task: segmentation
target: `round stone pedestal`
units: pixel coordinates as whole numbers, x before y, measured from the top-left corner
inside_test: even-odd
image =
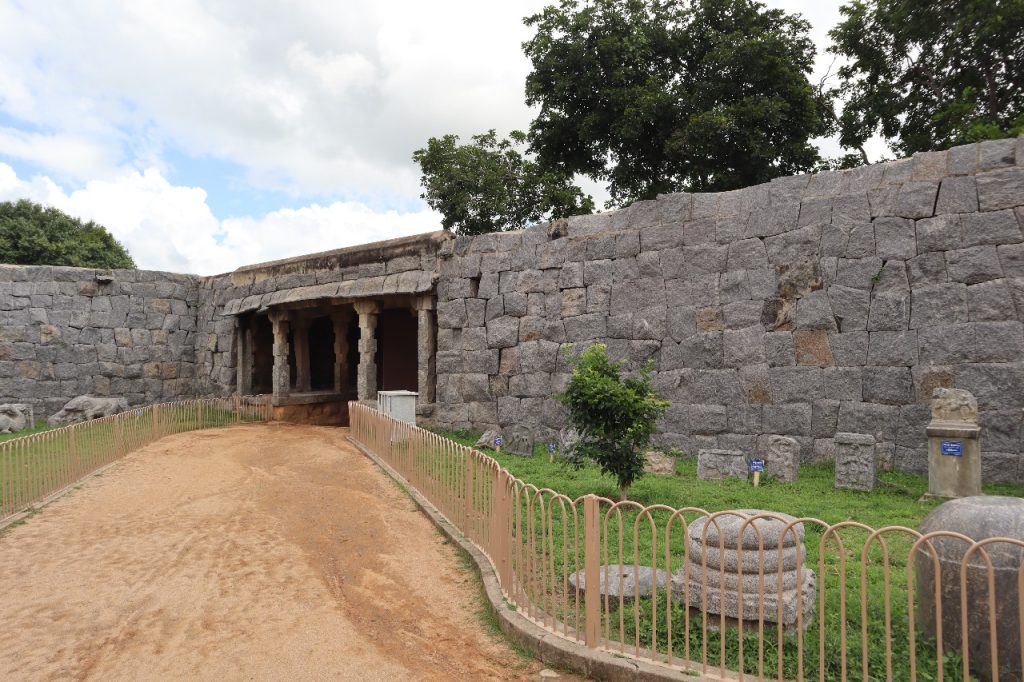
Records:
[[[991,651],[990,604],[995,616],[999,680],[1022,680],[1019,577],[1024,561],[1024,547],[1011,543],[993,543],[976,550],[966,564],[969,667],[984,680],[991,679],[993,670]],[[930,540],[934,555],[923,545],[915,557],[918,599],[917,618],[923,635],[934,637],[936,632],[935,556],[938,560],[943,646],[946,651],[961,651],[963,647],[961,623],[961,567],[969,545],[961,539],[940,536]],[[942,530],[960,533],[977,541],[998,537],[1024,540],[1024,499],[993,496],[971,496],[950,501],[933,510],[924,520],[919,529],[922,535]],[[985,556],[991,561],[995,592],[990,596],[988,587],[989,571]]]
[[[629,603],[638,595],[642,598],[650,596],[655,581],[659,590],[663,590],[668,582],[668,575],[663,569],[656,570],[646,566],[620,565],[602,565],[599,570],[599,583],[598,588],[601,595],[602,608],[607,595],[609,608],[614,609],[619,606],[620,598],[625,603]],[[573,594],[578,583],[581,599],[588,588],[583,569],[568,577],[570,592]]]
[[[796,519],[788,515],[760,510],[744,509],[718,516],[713,519],[698,519],[688,529],[686,561],[683,568],[676,572],[672,579],[674,597],[691,608],[727,618],[730,624],[740,620],[753,627],[762,617],[765,623],[779,623],[787,627],[797,625],[800,614],[805,628],[812,619],[816,603],[816,575],[803,566],[806,555],[803,524],[785,527]],[[748,522],[751,517],[761,514],[772,516]]]

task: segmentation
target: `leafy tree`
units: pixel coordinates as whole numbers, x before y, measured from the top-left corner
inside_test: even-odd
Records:
[[[439,138],[430,138],[426,147],[414,152],[413,159],[420,165],[425,192],[421,195],[431,207],[443,215],[442,226],[462,235],[473,235],[496,231],[517,229],[534,222],[593,211],[593,201],[571,182],[571,178],[562,172],[541,166],[518,151],[515,146],[524,144],[525,134],[515,130],[509,139],[498,140],[493,129],[484,134],[473,136],[471,144],[460,145],[458,136],[449,134]]]
[[[564,0],[524,20],[537,31],[523,46],[534,67],[526,82],[526,101],[540,110],[530,129],[531,145],[542,165],[609,181],[612,205],[681,190],[714,191],[743,187],[811,169],[819,157],[809,138],[827,134],[832,115],[828,97],[808,81],[815,54],[807,21],[751,0]]]
[[[121,244],[102,226],[91,221],[83,224],[81,220],[70,216],[55,208],[42,206],[26,200],[0,202],[0,263],[31,265],[41,264],[99,268],[136,268],[135,263]]]
[[[654,432],[656,422],[665,412],[668,402],[659,399],[650,386],[650,366],[645,367],[634,377],[623,379],[621,375],[622,363],[609,362],[604,344],[595,344],[583,351],[578,358],[566,391],[557,398],[568,407],[570,423],[581,436],[568,455],[578,468],[587,459],[595,460],[603,473],[615,476],[623,500],[627,499],[630,485],[644,473],[645,451]]]
[[[838,70],[844,106],[839,121],[842,146],[863,151],[864,142],[879,130],[896,152],[905,155],[924,150],[944,149],[955,144],[1000,137],[1024,132],[1024,0],[945,0],[938,2],[903,0],[853,0],[840,8],[844,18],[830,33],[834,44],[829,50],[850,60]]]

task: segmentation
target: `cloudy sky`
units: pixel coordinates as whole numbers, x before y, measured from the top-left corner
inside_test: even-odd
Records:
[[[441,221],[419,198],[419,175],[410,155],[431,136],[525,129],[533,115],[523,103],[523,83],[530,66],[519,47],[531,34],[521,21],[551,0],[373,0],[289,0],[0,0],[0,200],[29,198],[106,225],[144,268],[208,274],[228,271],[240,265],[438,229]],[[838,21],[839,0],[767,0],[768,5],[802,13],[812,24],[819,51],[818,76],[831,65],[825,33]],[[834,154],[836,143],[826,140],[820,146]]]

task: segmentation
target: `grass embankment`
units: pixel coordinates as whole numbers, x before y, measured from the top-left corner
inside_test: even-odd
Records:
[[[664,505],[674,508],[695,507],[711,512],[750,507],[818,519],[830,525],[853,521],[878,529],[896,525],[914,529],[940,501],[921,499],[927,489],[926,477],[896,472],[881,472],[878,488],[871,492],[835,490],[832,464],[801,466],[799,480],[790,484],[766,479],[758,489],[742,480],[698,481],[695,458],[679,459],[675,476],[643,476],[630,489],[630,499],[645,505]],[[826,527],[806,523],[807,567],[815,571],[819,593],[825,595],[825,618],[822,624],[815,604],[813,622],[801,636],[786,632],[781,643],[782,674],[791,680],[800,674],[815,679],[823,666],[826,679],[841,679],[845,650],[847,675],[862,677],[862,640],[865,630],[861,614],[861,558],[869,533],[853,527],[840,531],[841,547],[834,538],[822,543]],[[892,531],[884,534],[887,562],[878,539],[868,545],[866,581],[868,676],[884,679],[888,662],[893,666],[894,679],[908,679],[910,657],[907,561],[914,539],[908,532]],[[701,659],[706,651],[708,663],[739,669],[741,639],[735,629],[717,632],[718,616],[703,617],[668,600],[667,590],[658,595],[656,614],[649,598],[612,613],[605,623],[610,640],[624,642],[628,652],[638,639],[642,648],[654,646],[664,655],[670,646],[665,622],[671,617],[673,634],[671,648],[674,657]],[[601,562],[652,565],[672,573],[684,566],[685,544],[681,523],[674,522],[665,559],[666,511],[650,514],[657,531],[652,540],[651,521],[628,511],[608,519],[609,546],[602,545]],[[572,538],[575,529],[571,511],[563,518],[559,504],[542,515],[534,506],[534,531],[516,539],[553,578],[555,610],[571,621],[577,605],[561,577],[582,568],[582,545],[577,563]],[[532,458],[484,450],[515,476],[540,488],[550,488],[572,499],[591,493],[617,500],[616,482],[591,465],[578,470],[561,462],[550,463],[546,446],[539,443]],[[743,667],[746,673],[776,676],[781,652],[777,631],[767,626],[760,661],[758,632],[747,629],[742,637]],[[916,648],[919,679],[933,679],[938,668],[935,642],[922,636],[918,624]],[[948,652],[943,655],[946,680],[962,679],[961,658]],[[1024,485],[984,485],[984,493],[1024,497]],[[465,445],[474,445],[478,434],[459,432],[442,434]],[[886,638],[885,580],[890,583],[890,638]],[[845,597],[845,620],[840,608]],[[530,516],[523,507],[521,519]],[[686,514],[688,522],[699,515]],[[823,641],[825,656],[819,655]]]

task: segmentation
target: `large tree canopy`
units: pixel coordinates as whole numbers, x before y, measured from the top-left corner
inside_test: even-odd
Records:
[[[421,181],[425,191],[422,196],[431,207],[442,214],[444,227],[464,236],[520,228],[528,224],[546,219],[593,212],[593,201],[571,182],[571,178],[556,169],[543,168],[517,150],[515,145],[524,143],[524,133],[512,132],[512,139],[498,140],[494,129],[484,134],[473,136],[471,144],[459,145],[459,136],[451,135],[429,139],[427,146],[414,152],[413,159],[419,163],[422,173]]]
[[[26,265],[57,265],[100,268],[136,268],[135,263],[125,249],[104,227],[93,222],[83,223],[55,208],[42,206],[26,200],[14,202],[0,202],[0,263]]]
[[[841,8],[844,19],[830,34],[833,40],[831,51],[850,60],[839,69],[844,106],[840,121],[842,146],[861,150],[866,139],[879,132],[901,156],[924,150],[942,149],[960,143],[1015,134],[1024,128],[1024,0],[947,0],[932,2],[916,0],[854,0]]]
[[[815,53],[807,21],[749,0],[564,0],[525,20],[537,34],[523,46],[534,67],[526,82],[526,101],[540,110],[530,129],[531,144],[541,165],[608,181],[613,205],[684,189],[710,191],[737,188],[808,170],[819,160],[810,138],[826,134],[831,114],[829,99],[808,81]]]

